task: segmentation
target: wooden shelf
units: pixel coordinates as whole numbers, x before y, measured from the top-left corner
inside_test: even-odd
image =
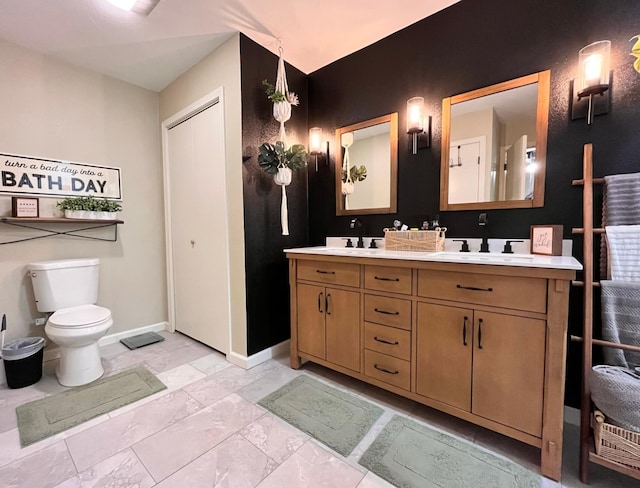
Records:
[[[86,239],[112,242],[116,242],[118,234],[117,226],[125,222],[121,220],[83,219],[28,217],[11,217],[5,216],[0,218],[0,223],[11,226],[40,232],[43,234],[1,242],[0,245],[22,242],[56,236],[69,236]],[[98,237],[94,235],[87,235],[85,232],[106,227],[113,227],[113,236],[109,238]],[[50,224],[72,224],[71,230],[53,230]]]
[[[73,219],[65,218],[23,217],[7,217],[0,217],[0,221],[8,223],[72,223],[79,223],[112,224],[122,224],[125,222],[121,220],[91,219]]]

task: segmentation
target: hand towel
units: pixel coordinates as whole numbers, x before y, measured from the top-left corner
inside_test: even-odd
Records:
[[[608,246],[609,263],[611,274],[611,280],[616,281],[636,281],[640,282],[640,225],[623,225],[621,226],[606,226],[606,231]]]

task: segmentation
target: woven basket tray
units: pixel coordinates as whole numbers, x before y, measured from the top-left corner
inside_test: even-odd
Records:
[[[422,230],[400,231],[394,231],[385,229],[385,249],[397,251],[412,251],[435,252],[444,251],[445,236],[446,228],[438,228],[434,230]]]
[[[635,432],[606,423],[604,414],[596,409],[593,418],[593,424],[596,454],[615,462],[640,470],[640,432]]]

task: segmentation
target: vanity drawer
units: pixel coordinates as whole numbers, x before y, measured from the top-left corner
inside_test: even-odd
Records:
[[[408,330],[411,330],[411,301],[401,299],[372,295],[365,295],[364,306],[364,321],[370,322]]]
[[[410,362],[373,351],[365,350],[365,375],[396,386],[406,390],[410,390]]]
[[[316,261],[298,260],[297,267],[297,279],[313,281],[331,284],[336,284],[356,287],[360,287],[360,265],[351,263],[343,263]]]
[[[546,313],[547,283],[546,279],[525,277],[489,275],[467,273],[424,270],[418,270],[418,295],[422,297],[436,298],[455,301],[536,312]]]
[[[406,360],[410,360],[411,344],[411,335],[410,331],[385,326],[371,323],[365,322],[364,326],[365,348],[402,359]]]
[[[375,290],[391,292],[410,295],[412,292],[412,270],[405,268],[398,268],[382,266],[374,266],[366,265],[364,272],[364,283],[365,288]]]

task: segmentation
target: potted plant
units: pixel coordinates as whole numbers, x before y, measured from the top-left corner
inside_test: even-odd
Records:
[[[303,145],[299,144],[295,144],[288,148],[285,148],[284,142],[278,140],[275,144],[265,143],[260,146],[258,160],[259,164],[268,174],[275,175],[283,168],[287,168],[290,174],[291,170],[296,170],[304,168],[308,161],[308,155]]]
[[[90,219],[113,220],[116,218],[116,212],[122,211],[121,203],[105,199],[97,199],[91,195],[87,196],[75,197],[68,197],[58,202],[57,207],[64,211],[65,218],[78,219]]]

